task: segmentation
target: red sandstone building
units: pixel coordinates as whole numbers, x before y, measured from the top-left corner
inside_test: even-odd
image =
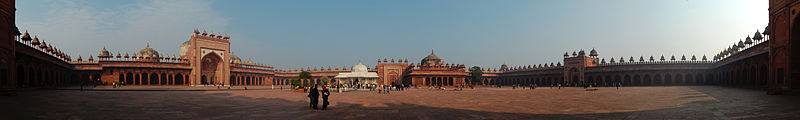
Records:
[[[0,86],[5,89],[69,86],[84,83],[95,83],[99,84],[122,83],[129,85],[165,85],[186,86],[211,85],[289,85],[289,80],[297,77],[300,71],[310,71],[314,79],[302,80],[304,84],[317,83],[322,76],[333,78],[340,73],[351,72],[347,67],[318,67],[288,70],[284,69],[276,69],[268,65],[254,63],[250,60],[244,62],[230,50],[231,36],[195,30],[188,40],[179,46],[181,51],[179,56],[167,56],[159,53],[148,45],[139,51],[123,52],[111,52],[104,49],[95,56],[78,56],[76,59],[59,51],[55,45],[47,44],[36,36],[30,36],[27,31],[23,34],[15,27],[14,14],[14,0],[0,3],[0,57]],[[757,31],[742,41],[735,42],[712,57],[691,55],[608,57],[601,57],[597,50],[593,49],[587,54],[584,50],[565,53],[563,61],[545,64],[509,66],[504,64],[498,69],[483,69],[485,79],[474,82],[480,85],[518,85],[588,84],[607,85],[616,83],[625,85],[644,86],[667,85],[719,85],[761,88],[769,88],[773,90],[795,90],[800,88],[800,64],[792,62],[800,60],[800,37],[795,38],[791,36],[800,36],[800,19],[797,14],[800,10],[800,2],[793,0],[770,0],[770,24],[762,33]],[[380,78],[377,84],[408,84],[418,86],[455,86],[473,83],[464,64],[446,64],[443,59],[432,52],[418,63],[409,63],[407,59],[379,59],[377,64],[367,71],[377,72]]]

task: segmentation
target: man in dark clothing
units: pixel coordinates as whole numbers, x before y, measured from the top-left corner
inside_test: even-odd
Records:
[[[310,92],[312,104],[312,108],[314,109],[318,109],[318,106],[317,108],[319,101],[318,102],[319,98],[319,95],[320,97],[319,90],[317,88],[316,84],[315,86],[312,87],[314,88],[311,88]]]
[[[314,101],[313,96],[313,92],[311,92],[307,89],[309,88],[304,88],[304,92],[307,91],[308,91],[308,95],[307,96],[309,99],[309,107],[313,109],[314,107],[314,103],[313,105]]]
[[[322,110],[326,110],[328,105],[329,105],[328,98],[330,94],[329,90],[325,87],[323,85],[322,95],[323,103]]]

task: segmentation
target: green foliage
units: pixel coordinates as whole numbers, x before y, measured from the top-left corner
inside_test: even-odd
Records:
[[[326,76],[324,76],[320,78],[320,81],[324,84],[328,84],[329,80],[330,79]]]
[[[310,72],[306,71],[301,71],[301,73],[299,73],[298,80],[299,78],[298,83],[299,83],[298,86],[300,86],[302,81],[299,80],[308,80],[312,79],[312,76]],[[305,87],[310,86],[315,83],[305,83],[307,84],[301,84]]]
[[[291,79],[291,81],[290,82],[293,88],[296,88],[301,86],[301,81],[298,79]]]
[[[483,73],[480,67],[476,66],[472,66],[474,67],[470,68],[470,73],[472,81],[472,84],[482,84],[480,83],[484,80],[483,79],[482,75]]]
[[[310,72],[306,71],[301,71],[301,73],[299,75],[299,79],[311,79],[312,77]]]

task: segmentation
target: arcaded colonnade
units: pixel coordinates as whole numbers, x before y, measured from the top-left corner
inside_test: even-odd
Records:
[[[230,82],[228,82],[232,85],[274,85],[273,80],[273,76],[271,75],[266,74],[248,73],[240,73],[236,72],[238,73],[232,73],[230,78]]]
[[[146,70],[133,70],[127,71],[123,70],[118,73],[116,73],[118,81],[115,82],[119,83],[123,83],[126,85],[186,85],[189,83],[188,74],[187,76],[188,71],[179,72],[173,71],[168,71]],[[114,72],[109,72],[108,75],[114,75]]]
[[[68,61],[68,56],[45,42],[40,40],[36,37],[32,38],[28,37],[26,39],[20,38],[15,36],[10,42],[16,54],[12,54],[0,52],[0,56],[4,56],[0,60],[0,64],[9,66],[7,67],[0,67],[0,88],[25,88],[48,87],[54,87],[76,85],[81,83],[75,79],[90,79],[83,76],[76,75]],[[10,71],[8,68],[14,69]]]

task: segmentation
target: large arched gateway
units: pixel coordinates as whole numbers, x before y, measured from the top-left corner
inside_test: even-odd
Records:
[[[194,84],[198,84],[204,85],[215,84],[220,84],[224,81],[228,81],[223,79],[226,78],[221,70],[223,70],[224,65],[223,60],[218,53],[212,52],[210,52],[202,57],[201,59],[200,66],[200,74],[201,78],[199,82]]]

